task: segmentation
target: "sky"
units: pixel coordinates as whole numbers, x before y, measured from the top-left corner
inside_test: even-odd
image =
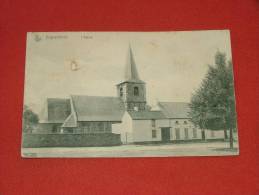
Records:
[[[207,31],[186,31],[164,32],[41,32],[27,33],[26,65],[25,76],[25,90],[24,103],[37,113],[39,113],[47,97],[57,97],[66,98],[70,95],[111,96],[116,96],[116,89],[115,85],[123,81],[126,63],[127,52],[130,44],[132,49],[140,78],[146,82],[147,100],[148,104],[153,105],[158,101],[189,102],[192,94],[199,86],[208,69],[208,65],[213,65],[215,53],[219,51],[226,53],[227,59],[232,59],[231,53],[230,34],[229,30],[211,30]],[[76,68],[70,64],[76,62]]]

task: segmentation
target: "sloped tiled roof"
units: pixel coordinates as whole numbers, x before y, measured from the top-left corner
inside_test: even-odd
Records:
[[[188,105],[188,103],[184,102],[158,102],[158,105],[163,113],[167,118],[189,118],[188,115],[188,111],[189,113],[190,109]]]
[[[77,122],[76,117],[74,113],[71,113],[65,121],[62,126],[63,127],[77,127]]]
[[[165,118],[164,114],[160,111],[130,111],[128,112],[132,119],[135,120],[144,120],[159,119],[163,119]]]
[[[122,101],[119,98],[115,97],[90,96],[86,96],[78,95],[80,96],[73,95],[71,96],[75,112],[76,112],[78,122],[79,121],[121,121],[121,119],[124,113],[124,105]]]
[[[45,105],[41,113],[40,114],[40,122],[45,123],[63,123],[70,114],[71,112],[70,100],[65,98],[47,98],[46,101]]]

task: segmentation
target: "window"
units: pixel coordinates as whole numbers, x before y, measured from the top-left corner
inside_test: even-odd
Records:
[[[67,133],[73,133],[73,128],[67,128]]]
[[[89,122],[89,128],[88,132],[91,133],[92,131],[92,122]]]
[[[195,128],[193,128],[193,138],[197,138],[197,129]]]
[[[134,87],[134,96],[139,96],[139,88],[138,87]]]
[[[121,86],[120,91],[120,97],[123,97],[123,88]]]
[[[85,123],[83,127],[83,133],[89,133],[90,129],[90,127],[88,123]]]
[[[53,126],[52,127],[52,133],[57,133],[58,131],[58,127],[59,126],[55,125]]]
[[[180,140],[180,129],[178,128],[175,129],[176,135],[176,140]]]
[[[184,121],[184,124],[187,124],[187,121]]]
[[[107,132],[111,132],[111,123],[107,122],[106,122],[104,128],[105,126],[105,131]]]
[[[90,122],[90,131],[91,133],[95,133],[96,129],[96,122]]]
[[[156,138],[157,137],[157,133],[156,130],[152,130],[152,138]]]
[[[177,125],[180,123],[177,121],[174,123]]]
[[[134,110],[135,103],[134,105],[134,103],[130,103],[130,109]]]
[[[95,133],[99,131],[99,127],[98,122],[93,122],[93,129],[92,129],[94,133],[95,131]]]
[[[99,122],[98,125],[98,131],[104,131],[104,126],[103,122]]]
[[[185,139],[189,139],[188,128],[186,128],[184,129],[185,135]]]
[[[151,122],[152,123],[152,127],[155,127],[156,126],[156,122],[153,118]]]

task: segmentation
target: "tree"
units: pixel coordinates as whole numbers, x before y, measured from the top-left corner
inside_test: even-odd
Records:
[[[24,132],[28,133],[32,131],[33,128],[37,125],[39,120],[38,115],[33,112],[29,107],[25,105],[23,111],[23,132]]]
[[[225,139],[228,139],[227,133],[227,129],[229,129],[230,135],[229,139],[230,143],[230,148],[233,148],[233,129],[235,129],[236,121],[235,103],[234,92],[233,78],[232,67],[232,62],[230,61],[226,64],[226,55],[218,51],[215,56],[215,65],[212,66],[210,65],[207,73],[200,87],[192,96],[190,104],[190,108],[191,110],[189,114],[194,124],[198,125],[202,130],[206,128],[213,130],[219,130],[224,129],[225,135]]]
[[[191,111],[189,114],[191,118],[191,121],[196,125],[202,130],[202,140],[205,140],[205,124],[207,112],[207,104],[206,97],[205,99],[206,94],[204,94],[205,90],[204,91],[205,83],[204,81],[201,86],[192,97],[190,105],[189,104]]]

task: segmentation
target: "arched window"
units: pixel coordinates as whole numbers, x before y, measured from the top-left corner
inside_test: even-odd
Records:
[[[134,96],[139,96],[139,88],[138,87],[134,87]]]
[[[123,88],[120,88],[120,97],[123,97]]]

